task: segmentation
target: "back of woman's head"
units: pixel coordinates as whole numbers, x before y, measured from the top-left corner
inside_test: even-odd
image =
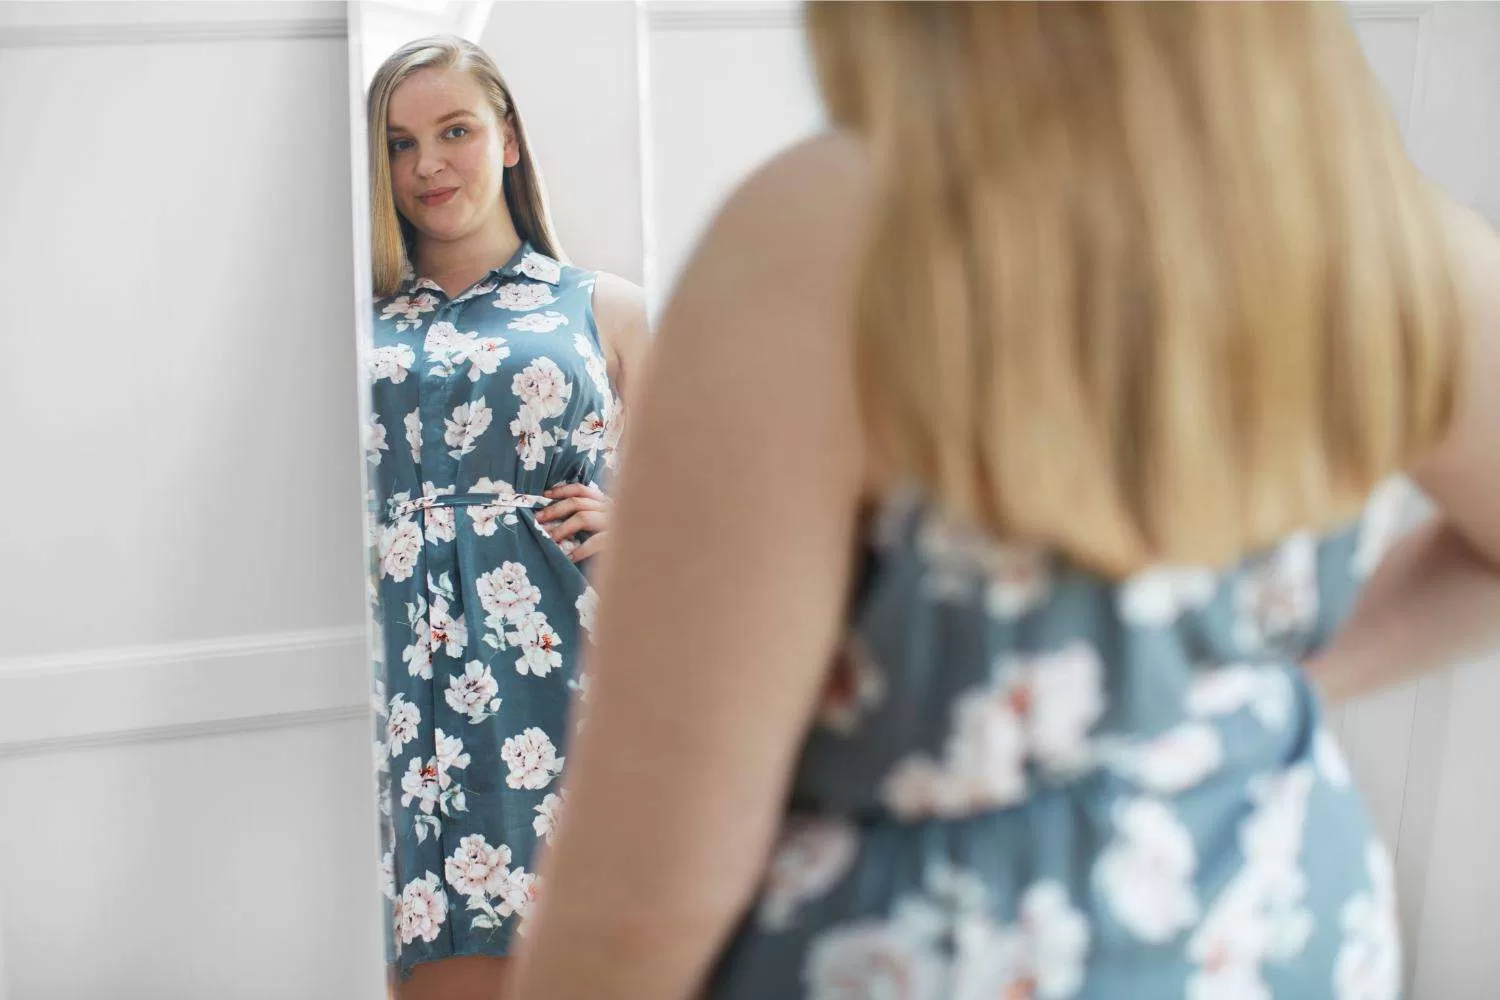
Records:
[[[517,165],[505,169],[503,184],[504,204],[518,235],[546,256],[566,261],[552,224],[542,177],[531,151],[519,109],[497,66],[483,49],[460,36],[440,35],[411,41],[392,53],[380,66],[372,79],[367,98],[370,180],[373,287],[379,297],[395,292],[411,254],[412,228],[397,214],[391,178],[387,121],[392,94],[410,75],[426,68],[458,70],[469,74],[483,91],[498,126],[507,128],[515,135],[519,156]]]
[[[872,225],[857,309],[858,374],[873,437],[884,458],[928,488],[951,512],[1006,536],[1051,543],[1082,563],[1116,575],[1156,561],[1218,564],[1303,527],[1323,527],[1351,516],[1376,482],[1406,464],[1442,432],[1451,411],[1459,319],[1441,237],[1424,190],[1338,5],[1208,3],[811,3],[807,25],[825,100],[834,123],[863,137],[877,178]]]

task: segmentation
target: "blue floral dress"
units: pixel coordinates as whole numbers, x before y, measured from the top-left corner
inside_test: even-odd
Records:
[[[885,508],[869,541],[849,639],[832,677],[797,772],[789,815],[759,896],[718,963],[706,995],[723,1000],[806,997],[822,1000],[1159,1000],[1265,1000],[1276,997],[1396,1000],[1402,978],[1392,870],[1298,663],[1322,645],[1348,613],[1361,580],[1402,526],[1406,494],[1399,480],[1377,492],[1360,523],[1325,535],[1302,533],[1225,571],[1160,567],[1118,584],[1101,580],[1045,552],[998,545],[946,522],[909,491]]]
[[[534,854],[558,821],[569,695],[579,686],[578,659],[592,625],[596,594],[566,551],[582,537],[556,544],[534,520],[552,486],[601,480],[611,466],[618,439],[617,405],[592,312],[593,273],[560,264],[523,244],[511,260],[453,298],[431,281],[408,279],[397,295],[376,302],[372,350],[367,360],[372,405],[366,438],[375,663],[376,761],[381,789],[383,890],[391,905],[387,956],[405,974],[414,963],[459,955],[503,955],[535,895]]]

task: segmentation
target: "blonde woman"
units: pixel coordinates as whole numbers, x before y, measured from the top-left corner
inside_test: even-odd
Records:
[[[1410,165],[1337,5],[814,3],[808,31],[834,133],[784,153],[732,195],[687,268],[665,316],[619,499],[619,539],[602,586],[597,679],[570,763],[568,810],[511,985],[523,1000],[726,998],[1395,998],[1401,985],[1391,866],[1321,718],[1320,703],[1443,662],[1500,630],[1500,407],[1496,239],[1473,217],[1441,206]],[[1441,514],[1378,560],[1387,538],[1382,482],[1405,470],[1427,489]]]
[[[633,385],[646,341],[641,290],[620,278],[568,265],[552,231],[541,181],[514,98],[486,53],[462,39],[441,37],[412,42],[391,55],[374,77],[368,99],[375,311],[370,377],[373,412],[367,440],[375,546],[376,609],[383,629],[376,690],[381,719],[376,752],[383,779],[383,882],[392,907],[389,944],[400,997],[488,997],[535,893],[536,850],[547,841],[560,808],[559,777],[566,755],[566,706],[592,622],[594,595],[584,571],[609,540],[609,505],[599,485],[613,465],[621,418],[621,392]]]

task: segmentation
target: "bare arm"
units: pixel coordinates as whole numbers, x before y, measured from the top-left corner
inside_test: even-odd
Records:
[[[628,280],[606,272],[598,272],[593,295],[594,312],[612,383],[622,402],[639,394],[637,384],[650,341],[644,290]]]
[[[685,271],[653,349],[649,394],[638,399],[619,495],[619,539],[602,574],[597,659],[581,732],[571,752],[564,814],[555,848],[544,861],[536,916],[523,944],[512,995],[527,1000],[674,1000],[692,994],[756,887],[782,812],[792,769],[843,622],[864,470],[846,313],[852,295],[851,246],[856,238],[847,146],[823,139],[784,154],[745,184],[730,200]]]
[[[1440,508],[1440,516],[1399,543],[1379,566],[1345,629],[1308,669],[1331,701],[1349,697],[1485,651],[1500,642],[1500,241],[1482,218],[1439,195],[1439,213],[1449,237],[1459,291],[1468,313],[1466,355],[1460,367],[1455,418],[1443,442],[1412,471],[1412,477]]]

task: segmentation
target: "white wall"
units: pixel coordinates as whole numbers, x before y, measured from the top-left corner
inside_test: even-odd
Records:
[[[636,20],[636,5],[618,0],[499,0],[492,8],[481,41],[505,77],[521,114],[546,184],[559,239],[574,263],[586,268],[609,271],[640,284],[643,280],[642,189]]]
[[[1500,923],[1492,914],[1500,897],[1500,865],[1490,846],[1500,842],[1500,792],[1486,771],[1500,753],[1494,706],[1500,703],[1500,660],[1496,657],[1361,700],[1333,714],[1332,722],[1351,759],[1379,828],[1395,852],[1409,975],[1417,1000],[1477,1000],[1495,995],[1500,973]],[[772,153],[818,128],[821,120],[794,4],[701,2],[647,2],[649,71],[648,243],[655,247],[652,298],[659,305],[717,205],[746,173]],[[1350,5],[1359,39],[1394,105],[1415,161],[1458,198],[1475,206],[1500,225],[1500,3],[1355,3]]]
[[[362,607],[345,34],[343,4],[20,4],[0,7],[0,273],[7,275],[6,363],[0,366],[0,420],[8,429],[0,540],[8,568],[0,588],[7,641],[0,664],[0,935],[8,1000],[113,997],[378,997],[381,987]]]

